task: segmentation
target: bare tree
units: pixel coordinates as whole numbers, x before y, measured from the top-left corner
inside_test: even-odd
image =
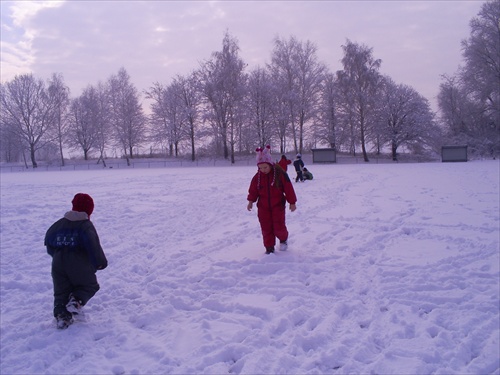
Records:
[[[95,88],[96,94],[96,104],[98,116],[95,120],[95,130],[97,134],[97,138],[96,142],[99,153],[98,163],[102,160],[104,168],[106,166],[105,155],[105,151],[110,142],[112,128],[111,119],[112,119],[108,89],[104,83],[99,82]]]
[[[280,145],[280,153],[283,154],[287,152],[288,136],[293,121],[292,118],[293,113],[291,110],[290,101],[287,100],[282,91],[273,79],[271,88],[274,98],[272,103],[271,112],[274,130],[272,134],[277,134]],[[299,148],[295,147],[295,151]],[[294,142],[295,146],[298,143]],[[295,140],[295,137],[291,138]]]
[[[166,148],[171,149],[169,146],[171,142],[169,138],[170,133],[169,126],[168,104],[167,102],[168,98],[166,94],[166,87],[159,82],[155,82],[151,88],[145,92],[146,98],[152,100],[152,102],[150,106],[151,112],[149,119],[150,127],[150,137],[153,142],[159,145],[163,148],[166,146]]]
[[[343,70],[337,72],[337,76],[344,96],[344,100],[349,106],[349,119],[353,122],[353,126],[359,131],[359,139],[361,144],[364,160],[369,161],[366,147],[369,128],[374,122],[374,117],[376,105],[376,99],[380,78],[379,69],[381,64],[381,60],[372,58],[372,49],[365,46],[357,44],[347,40],[346,45],[342,46],[344,52],[344,56],[342,60]]]
[[[315,45],[311,41],[301,42],[292,36],[287,40],[275,38],[271,61],[268,67],[276,84],[280,101],[287,106],[289,128],[292,133],[295,151],[299,153],[303,151],[306,126],[317,114],[320,98],[322,83],[327,68],[318,61]]]
[[[180,77],[176,77],[170,85],[164,86],[159,83],[155,83],[146,93],[146,97],[152,100],[150,121],[151,127],[151,138],[163,148],[167,148],[169,156],[179,156],[179,145],[182,140],[187,137],[189,132],[184,129],[188,127],[188,118],[185,107],[185,99],[183,96],[183,88]]]
[[[193,72],[188,77],[178,76],[174,79],[175,94],[177,97],[183,119],[184,126],[183,127],[183,133],[189,140],[191,151],[191,160],[194,161],[196,159],[195,148],[196,137],[200,114],[201,94],[198,89],[199,84],[197,78],[197,73]]]
[[[459,77],[455,77],[443,76],[443,81],[440,86],[440,90],[438,96],[438,103],[440,111],[440,121],[445,126],[447,141],[452,143],[469,145],[473,154],[485,155],[498,153],[498,148],[496,142],[497,135],[489,128],[494,127],[494,123],[485,114],[484,107],[477,101],[472,99],[465,86]],[[485,126],[486,123],[491,126]]]
[[[289,41],[283,40],[277,37],[274,41],[274,47],[271,57],[271,63],[267,66],[273,79],[277,101],[275,112],[277,118],[278,130],[282,152],[285,152],[286,144],[286,134],[291,131],[295,151],[300,153],[298,144],[297,135],[298,112],[299,104],[299,92],[297,78],[298,77],[297,68],[294,59],[296,55],[299,42],[292,36]]]
[[[54,130],[55,134],[54,137],[57,141],[61,160],[61,165],[64,166],[65,164],[63,150],[63,148],[67,126],[67,113],[70,100],[69,98],[70,92],[69,88],[65,84],[62,74],[53,74],[50,81],[49,80],[48,94],[54,102],[55,107]]]
[[[12,131],[10,124],[6,122],[3,116],[0,121],[0,148],[1,152],[0,159],[7,162],[15,162],[20,160],[23,155],[23,144],[21,139],[17,135],[17,133]]]
[[[71,147],[83,150],[84,160],[88,160],[89,153],[93,148],[98,149],[100,137],[99,126],[101,119],[100,100],[98,90],[90,84],[83,92],[81,96],[72,100],[70,107],[68,143]]]
[[[341,99],[335,75],[330,73],[325,75],[324,85],[322,87],[322,91],[318,121],[315,127],[315,133],[321,141],[325,142],[333,149],[338,150],[338,138],[342,133],[340,125],[340,121],[341,115],[340,111]]]
[[[130,77],[125,69],[121,68],[116,75],[112,75],[108,80],[110,105],[111,111],[111,121],[113,125],[115,139],[117,144],[121,148],[129,164],[129,158],[134,158],[134,148],[139,146],[146,140],[146,118],[139,100],[139,95],[137,90],[134,85],[130,82]]]
[[[457,77],[452,77],[444,75],[442,78],[443,81],[440,85],[440,90],[438,96],[438,104],[441,114],[441,121],[452,137],[461,134],[465,134],[469,133],[467,124],[473,119],[470,118],[468,107],[469,103],[467,96],[461,87]]]
[[[318,61],[317,52],[317,48],[311,41],[307,41],[298,45],[298,55],[296,60],[298,69],[299,96],[298,121],[299,143],[298,148],[298,152],[302,152],[304,147],[304,142],[307,130],[306,124],[312,125],[311,120],[317,117],[321,98],[322,88],[326,72],[326,67]]]
[[[225,160],[231,156],[231,163],[235,163],[234,154],[234,148],[238,131],[238,126],[241,126],[241,120],[238,112],[241,107],[244,96],[245,80],[244,70],[245,64],[238,54],[239,50],[238,41],[226,31],[223,41],[222,51],[217,51],[212,54],[212,59],[202,64],[200,72],[204,98],[211,111],[206,114],[206,118],[212,123],[217,132],[214,138],[222,142],[223,153]]]
[[[178,157],[179,153],[179,144],[183,138],[183,128],[186,121],[183,110],[182,103],[178,95],[179,87],[177,83],[174,82],[167,87],[164,93],[165,99],[168,128],[169,132],[170,148],[169,154]]]
[[[464,84],[475,100],[482,105],[486,117],[492,121],[496,122],[495,126],[497,135],[500,128],[500,13],[500,0],[493,0],[484,3],[477,17],[473,18],[470,22],[470,29],[471,31],[469,39],[462,41],[462,48],[465,65],[461,73],[461,77]]]
[[[465,64],[454,77],[444,75],[438,96],[438,103],[441,116],[441,120],[446,127],[448,138],[453,142],[461,142],[469,145],[473,154],[493,156],[494,157],[500,154],[500,15],[500,0],[493,0],[484,3],[478,15],[470,21],[470,37],[462,42],[462,54]]]
[[[50,131],[54,124],[56,116],[56,103],[53,97],[49,95],[42,80],[36,78],[31,74],[17,75],[13,80],[0,86],[1,116],[2,122],[10,131],[14,133],[15,138],[22,140],[24,147],[29,150],[32,167],[37,169],[38,165],[36,159],[36,151],[42,148],[46,143],[51,141]]]
[[[273,126],[273,105],[275,101],[271,76],[265,69],[258,67],[249,74],[247,85],[247,94],[245,98],[245,109],[248,126],[245,138],[251,142],[245,147],[249,150],[257,145],[264,146],[271,143],[274,131]]]
[[[375,129],[381,130],[379,134],[384,141],[388,141],[391,147],[392,160],[396,161],[398,148],[401,146],[413,147],[426,144],[436,136],[437,132],[437,127],[434,121],[434,115],[431,110],[428,101],[410,86],[401,84],[397,85],[390,77],[384,77],[380,92],[380,105],[379,116],[380,126]]]

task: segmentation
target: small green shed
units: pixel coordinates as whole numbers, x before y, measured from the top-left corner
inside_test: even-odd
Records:
[[[336,153],[335,149],[331,148],[319,148],[315,149],[312,149],[313,157],[313,163],[336,163]]]
[[[441,154],[442,158],[442,162],[467,162],[467,145],[452,145],[448,146],[442,146],[442,150]]]

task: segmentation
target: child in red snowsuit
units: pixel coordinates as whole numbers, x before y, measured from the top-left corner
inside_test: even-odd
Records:
[[[265,149],[257,148],[257,161],[258,171],[251,180],[247,198],[248,202],[247,208],[250,212],[254,202],[257,202],[258,216],[263,238],[263,242],[266,249],[266,254],[273,253],[276,240],[276,236],[280,242],[280,250],[283,251],[287,249],[288,232],[285,222],[286,201],[289,203],[289,207],[292,212],[296,210],[296,197],[293,186],[286,172],[280,166],[273,164],[270,152],[270,146],[266,146]]]
[[[283,154],[278,162],[278,163],[285,172],[287,172],[288,164],[289,166],[292,162],[291,160],[287,159],[286,155]]]

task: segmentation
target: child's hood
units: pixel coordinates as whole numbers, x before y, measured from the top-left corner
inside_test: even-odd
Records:
[[[88,220],[89,218],[87,213],[85,212],[76,211],[70,210],[72,211],[69,211],[64,214],[64,218],[71,221],[77,221]]]

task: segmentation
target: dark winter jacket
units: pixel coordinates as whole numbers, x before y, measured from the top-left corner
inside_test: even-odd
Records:
[[[92,222],[88,219],[88,215],[84,212],[73,211],[69,211],[59,220],[52,225],[48,230],[45,237],[45,244],[48,254],[52,256],[58,251],[70,251],[85,252],[90,262],[96,270],[106,268],[108,264],[106,257],[101,246],[97,232]]]
[[[281,174],[277,173],[274,165],[268,175],[258,171],[252,179],[250,185],[247,200],[253,202],[257,202],[258,209],[270,209],[281,206],[284,206],[286,201],[290,204],[295,204],[297,200],[292,183],[286,173],[281,172]],[[274,180],[280,178],[280,185]]]
[[[303,176],[305,180],[313,180],[313,174],[308,170],[304,170],[303,172]]]
[[[303,163],[302,159],[298,158],[293,163],[294,166],[296,171],[298,172],[302,170],[304,166],[304,161]]]

